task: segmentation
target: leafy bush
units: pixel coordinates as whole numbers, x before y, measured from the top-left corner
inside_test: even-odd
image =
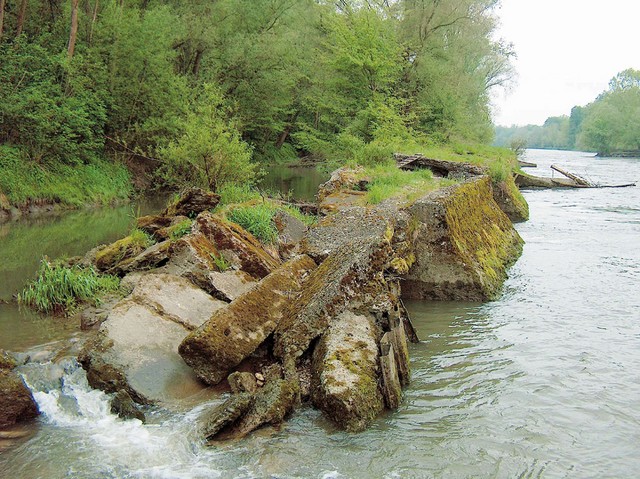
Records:
[[[19,302],[33,307],[38,310],[46,313],[53,312],[59,312],[70,309],[82,301],[92,302],[96,305],[99,301],[99,296],[104,293],[117,291],[120,283],[118,277],[107,275],[100,275],[92,268],[82,268],[77,266],[69,267],[43,259],[36,279],[29,284],[25,288],[18,296]]]
[[[194,102],[191,110],[184,123],[184,134],[159,151],[164,161],[160,173],[168,183],[183,183],[203,187],[215,191],[230,183],[252,183],[256,178],[258,171],[256,166],[251,162],[252,152],[248,144],[242,141],[239,132],[226,118],[226,106],[219,91],[211,85],[205,85],[203,92]]]
[[[72,165],[85,163],[98,156],[104,145],[104,128],[106,120],[106,108],[103,91],[99,91],[86,76],[99,77],[98,68],[78,56],[72,68],[63,54],[53,54],[37,44],[29,43],[21,37],[13,44],[0,44],[0,110],[0,142],[21,146],[28,159],[37,163],[48,162],[59,162]]]

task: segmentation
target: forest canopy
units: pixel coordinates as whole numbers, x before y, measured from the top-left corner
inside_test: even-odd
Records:
[[[608,89],[599,95],[595,101],[585,106],[575,106],[571,111],[570,116],[549,117],[542,126],[534,125],[503,127],[496,127],[495,145],[509,146],[513,143],[525,142],[528,147],[594,151],[602,155],[617,154],[637,154],[640,150],[640,71],[628,69],[619,73],[610,80]]]
[[[10,157],[12,171],[35,164],[39,170],[71,167],[79,169],[106,161],[129,166],[134,172],[140,164],[154,172],[156,182],[173,185],[189,182],[216,189],[226,182],[251,182],[257,171],[253,161],[282,160],[310,154],[323,161],[374,162],[394,150],[457,141],[489,143],[493,135],[489,106],[489,90],[511,81],[511,46],[494,38],[496,0],[251,0],[66,0],[0,0],[0,160],[6,168]],[[11,198],[18,185],[7,180],[0,182],[0,191]]]

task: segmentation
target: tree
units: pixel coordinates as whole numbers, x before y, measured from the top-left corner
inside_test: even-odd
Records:
[[[18,14],[17,20],[16,33],[16,38],[22,34],[26,17],[26,13],[28,4],[28,0],[21,0],[21,2]]]
[[[5,4],[5,0],[0,0],[0,39],[1,41],[3,35],[4,21]]]
[[[601,94],[594,102],[586,107],[581,132],[578,138],[578,142],[581,147],[595,150],[602,154],[608,154],[618,151],[640,151],[640,71],[629,69],[617,74],[609,83],[609,89]]]
[[[71,0],[71,25],[68,45],[68,49],[67,54],[69,59],[73,58],[74,53],[77,35],[78,27],[78,6],[79,0]]]
[[[160,155],[163,159],[162,175],[169,183],[178,182],[205,187],[215,192],[222,186],[229,183],[251,183],[256,174],[256,167],[251,162],[251,149],[240,137],[239,133],[227,119],[228,110],[218,89],[211,85],[205,84],[201,95],[194,100],[192,107],[184,122],[184,133],[179,138],[160,150]]]

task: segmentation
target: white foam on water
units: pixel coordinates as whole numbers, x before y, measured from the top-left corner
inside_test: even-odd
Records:
[[[124,420],[110,412],[110,396],[101,391],[90,388],[84,370],[74,361],[70,361],[66,366],[57,388],[43,387],[41,391],[31,386],[34,397],[42,414],[41,419],[46,425],[64,433],[48,440],[60,442],[53,447],[72,448],[78,452],[73,469],[66,469],[66,474],[78,477],[182,478],[187,479],[221,477],[221,472],[211,466],[216,463],[214,455],[200,444],[195,435],[195,419],[205,405],[198,406],[198,411],[191,411],[185,416],[173,416],[169,419],[163,419],[156,423],[144,424],[138,419]],[[30,382],[27,374],[26,380],[28,384],[38,384],[37,380]],[[37,374],[37,369],[32,369],[30,375]],[[65,447],[64,440],[70,442]]]

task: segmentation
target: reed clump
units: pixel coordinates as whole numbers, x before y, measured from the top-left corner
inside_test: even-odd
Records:
[[[120,280],[115,276],[97,273],[92,267],[68,266],[58,262],[51,262],[45,258],[41,263],[36,279],[29,283],[18,296],[18,300],[21,304],[25,304],[45,313],[62,313],[72,309],[82,302],[99,304],[101,296],[107,293],[119,291]]]

